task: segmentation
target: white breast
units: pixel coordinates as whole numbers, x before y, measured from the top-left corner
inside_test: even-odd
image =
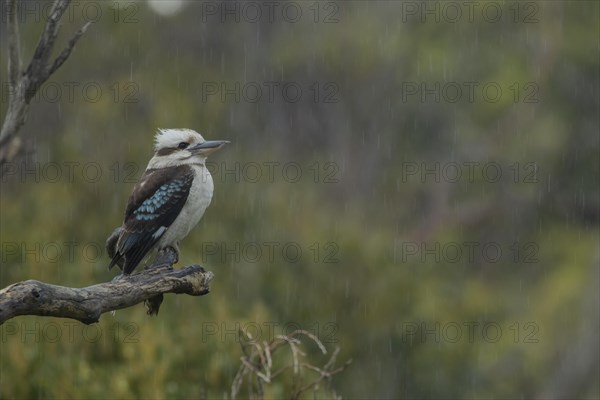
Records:
[[[186,203],[181,212],[159,241],[158,248],[163,248],[167,246],[177,247],[178,242],[187,236],[191,229],[195,227],[202,217],[212,198],[214,186],[211,174],[204,165],[192,165],[195,175]]]

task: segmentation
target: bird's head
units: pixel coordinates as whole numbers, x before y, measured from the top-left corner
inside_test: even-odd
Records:
[[[160,129],[156,135],[155,140],[155,154],[149,164],[149,168],[161,168],[186,164],[203,164],[208,155],[216,151],[229,142],[221,140],[211,141],[206,141],[201,134],[190,129]]]

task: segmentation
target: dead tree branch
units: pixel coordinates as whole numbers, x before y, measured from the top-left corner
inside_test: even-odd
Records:
[[[63,64],[70,55],[77,42],[89,26],[89,22],[76,32],[55,60],[51,62],[51,56],[59,31],[59,23],[71,0],[56,0],[53,6],[30,63],[25,70],[22,66],[18,21],[17,0],[8,0],[7,5],[8,79],[8,104],[4,121],[0,133],[0,166],[10,160],[20,151],[21,143],[17,136],[20,129],[25,122],[30,102],[44,82]]]
[[[155,262],[148,268],[137,274],[126,276],[121,274],[111,281],[83,288],[72,288],[54,285],[32,280],[19,282],[0,290],[0,325],[9,319],[21,315],[51,316],[74,319],[87,324],[97,322],[102,314],[111,311],[126,308],[142,302],[146,303],[148,314],[157,314],[164,293],[186,294],[194,296],[200,296],[209,293],[209,284],[213,278],[213,274],[196,265],[189,266],[176,270],[171,269],[176,257],[174,250],[167,248],[160,252]]]

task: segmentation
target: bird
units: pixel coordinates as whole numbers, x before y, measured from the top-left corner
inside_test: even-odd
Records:
[[[211,201],[214,188],[213,179],[206,165],[207,157],[231,142],[224,140],[206,141],[199,132],[189,129],[159,129],[155,137],[154,154],[150,160],[145,171],[135,186],[127,204],[123,223],[119,231],[109,267],[109,271],[115,264],[122,268],[124,276],[131,274],[148,253],[155,248],[159,250],[172,246],[176,253],[176,262],[179,258],[179,244],[198,223]]]

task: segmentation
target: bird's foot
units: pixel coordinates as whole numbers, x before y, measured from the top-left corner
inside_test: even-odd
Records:
[[[172,269],[172,265],[178,262],[179,258],[179,254],[176,248],[171,246],[167,246],[159,251],[154,261],[151,266],[147,267],[147,269],[152,268],[165,268]]]
[[[172,249],[174,253],[174,260],[173,264],[178,263],[179,261],[179,250],[177,246],[173,247],[170,247],[170,249]]]
[[[172,269],[172,265],[178,263],[179,259],[179,250],[177,246],[177,245],[173,246],[168,246],[163,249],[163,251],[168,259],[169,263]]]

